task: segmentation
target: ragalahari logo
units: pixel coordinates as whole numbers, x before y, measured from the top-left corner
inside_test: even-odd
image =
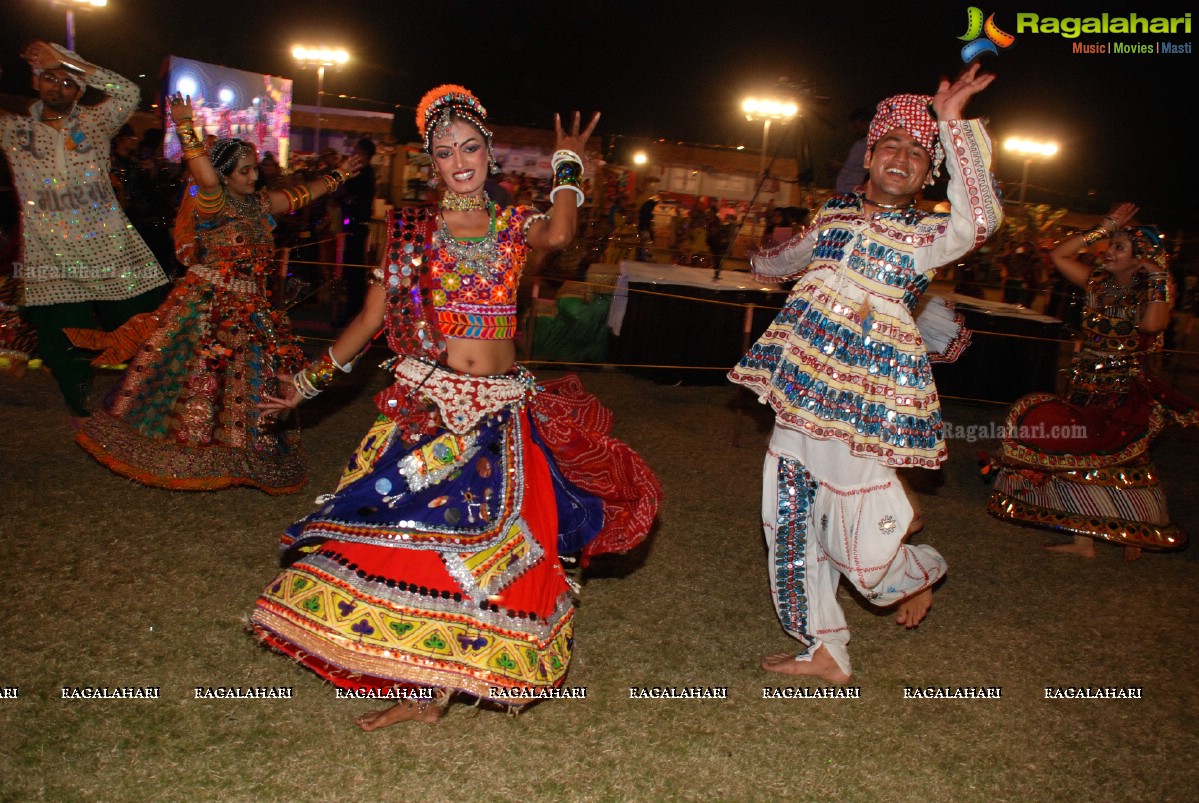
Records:
[[[967,9],[968,27],[966,33],[958,38],[969,43],[962,48],[961,56],[964,63],[969,64],[985,53],[998,54],[998,48],[1007,48],[1013,44],[1015,37],[999,28],[994,21],[994,14],[987,16],[984,24],[984,14],[980,8],[972,6]]]

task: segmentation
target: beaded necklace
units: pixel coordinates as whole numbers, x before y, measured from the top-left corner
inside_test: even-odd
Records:
[[[478,273],[488,276],[493,282],[498,280],[497,266],[499,259],[499,252],[496,233],[496,210],[494,204],[488,203],[489,225],[487,234],[479,238],[458,239],[450,232],[444,216],[440,216],[438,238],[447,255],[454,260],[453,271],[463,277]]]
[[[256,196],[252,194],[241,198],[236,196],[226,188],[226,194],[229,202],[237,212],[246,217],[251,219],[255,218],[259,215],[259,211]]]

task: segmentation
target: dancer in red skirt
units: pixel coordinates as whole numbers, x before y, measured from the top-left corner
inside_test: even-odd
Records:
[[[607,435],[612,416],[571,377],[541,386],[515,360],[516,292],[528,251],[556,252],[572,242],[582,198],[582,151],[599,115],[581,130],[578,113],[567,132],[558,120],[554,186],[548,215],[529,207],[499,207],[486,196],[483,182],[495,167],[485,109],[467,89],[446,84],[427,93],[417,109],[417,124],[445,192],[437,208],[403,208],[389,222],[387,251],[361,311],[320,361],[297,373],[288,391],[262,405],[265,416],[277,415],[319,392],[340,371],[346,371],[382,327],[396,356],[388,363],[396,382],[376,397],[381,416],[356,451],[335,493],[320,499],[318,511],[289,528],[283,539],[285,570],[264,590],[251,619],[260,638],[341,688],[395,696],[397,704],[356,720],[367,731],[405,720],[436,721],[454,693],[516,707],[555,694],[569,669],[574,627],[571,589],[558,555],[624,551],[645,539],[661,496],[657,481],[635,452]]]
[[[1145,360],[1162,347],[1162,333],[1170,323],[1174,290],[1162,237],[1154,227],[1129,225],[1138,208],[1129,202],[1117,207],[1098,228],[1064,239],[1049,255],[1062,276],[1085,290],[1086,304],[1082,322],[1083,343],[1071,366],[1066,397],[1037,392],[1018,400],[1009,412],[989,512],[1002,519],[1073,535],[1073,542],[1046,547],[1055,552],[1095,558],[1095,540],[1123,546],[1125,560],[1138,560],[1143,549],[1158,551],[1182,549],[1188,540],[1185,530],[1170,521],[1165,495],[1149,453],[1150,445],[1168,424],[1199,425],[1199,403],[1180,394],[1146,369]],[[1099,268],[1079,258],[1079,252],[1105,240],[1109,241]]]

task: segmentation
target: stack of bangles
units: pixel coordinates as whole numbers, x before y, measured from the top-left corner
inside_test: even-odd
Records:
[[[288,202],[287,214],[291,214],[309,203],[312,199],[312,193],[306,184],[301,184],[280,190],[286,198]],[[348,178],[348,174],[339,169],[335,169],[332,173],[319,176],[319,180],[324,184],[327,193],[331,193],[343,185]]]
[[[1156,271],[1148,273],[1148,303],[1159,302],[1172,303],[1173,299],[1172,295],[1171,278],[1168,271]]]
[[[182,147],[182,159],[189,161],[200,156],[206,155],[206,151],[196,135],[192,123],[192,118],[186,118],[176,123],[176,132]]]
[[[1110,238],[1120,231],[1120,226],[1112,217],[1105,217],[1100,225],[1090,230],[1083,235],[1083,242],[1086,247],[1090,247],[1100,240]]]
[[[335,377],[335,370],[345,373],[350,373],[357,361],[358,357],[344,365],[337,362],[330,347],[320,360],[311,363],[293,376],[293,384],[300,396],[309,400],[314,398],[330,385]]]
[[[279,191],[286,197],[288,204],[287,214],[293,213],[308,203],[312,200],[311,192],[304,183],[285,188]]]
[[[584,171],[582,159],[576,152],[569,150],[558,150],[553,155],[551,163],[554,174],[553,185],[550,195],[551,204],[559,190],[572,190],[576,195],[577,206],[582,206],[585,200],[585,196],[582,187],[582,179]]]
[[[344,184],[348,178],[347,174],[339,168],[333,170],[331,173],[322,175],[318,178],[325,184],[327,191],[331,193]]]

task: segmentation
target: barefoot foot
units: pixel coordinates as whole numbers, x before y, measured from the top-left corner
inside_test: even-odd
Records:
[[[1075,555],[1087,558],[1096,558],[1096,553],[1093,539],[1077,536],[1075,536],[1072,542],[1065,544],[1059,544],[1047,545],[1043,548],[1047,551],[1058,554],[1066,554]]]
[[[422,722],[431,724],[437,722],[443,714],[443,708],[438,699],[406,699],[387,709],[366,713],[356,718],[355,722],[363,731],[370,732],[404,721]]]
[[[1142,548],[1134,546],[1125,546],[1123,552],[1123,560],[1126,562],[1133,562],[1139,560],[1142,554]]]
[[[931,608],[933,597],[933,592],[931,588],[927,588],[899,602],[895,618],[896,623],[909,629],[917,627],[926,616]]]
[[[797,661],[794,655],[783,653],[766,656],[760,663],[761,668],[766,671],[789,675],[818,677],[832,683],[842,685],[849,682],[851,676],[842,671],[827,649],[822,645],[814,652],[810,661]]]
[[[916,513],[903,538],[905,544],[910,537],[920,532],[924,529],[926,521],[923,513]]]

